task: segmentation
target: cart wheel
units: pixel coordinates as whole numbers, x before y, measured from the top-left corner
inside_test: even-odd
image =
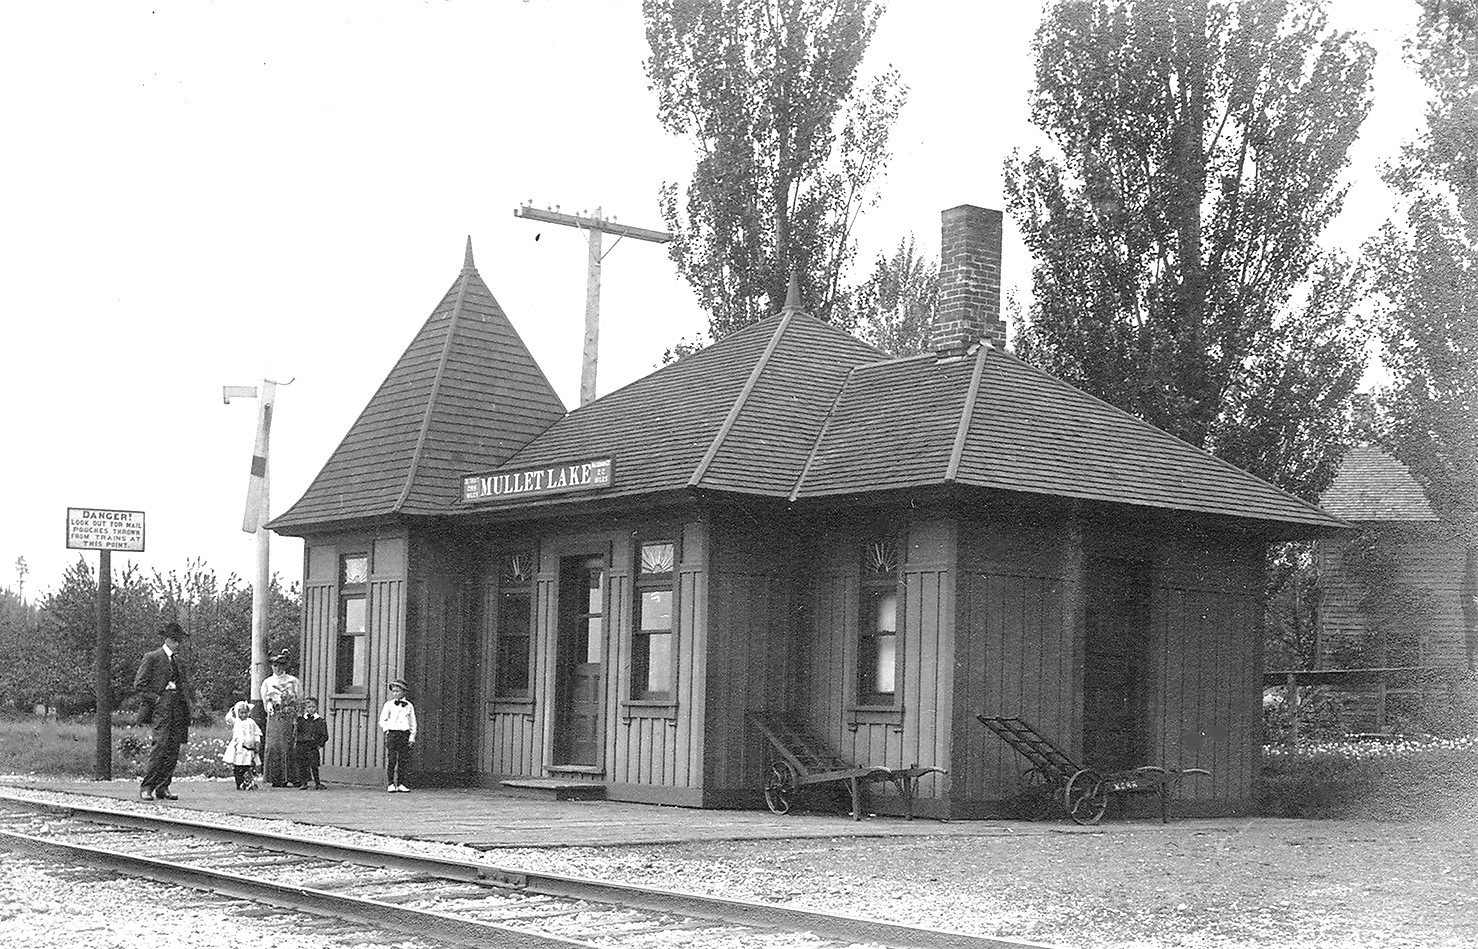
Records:
[[[799,783],[795,772],[787,762],[777,762],[772,764],[767,774],[764,789],[764,795],[767,806],[775,814],[784,815],[789,812],[799,796]]]
[[[1082,825],[1096,824],[1102,817],[1107,807],[1107,793],[1103,788],[1102,776],[1090,769],[1084,769],[1077,772],[1069,781],[1063,793],[1064,804],[1068,814],[1075,823]]]

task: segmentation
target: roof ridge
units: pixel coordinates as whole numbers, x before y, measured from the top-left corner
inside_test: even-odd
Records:
[[[797,310],[787,307],[782,316],[764,351],[759,358],[726,417],[688,482],[688,487],[698,487],[742,410],[790,323]]]
[[[953,483],[957,477],[969,431],[973,418],[973,411],[977,398],[987,356],[993,349],[988,343],[979,343],[976,361],[962,407],[960,418],[944,479],[946,483]]]
[[[873,368],[912,361],[937,360],[937,355],[929,352],[895,356],[860,364],[855,368]],[[871,345],[861,340],[857,340],[865,345]]]
[[[415,448],[407,468],[406,477],[399,496],[389,513],[399,513],[408,499],[423,456],[426,441],[455,337],[459,317],[462,310],[471,276],[476,274],[475,270],[464,268],[459,278],[458,294],[449,315],[445,338],[435,374],[433,378]],[[470,237],[468,247],[470,255]]]
[[[788,496],[791,502],[798,500],[801,488],[810,472],[818,450],[824,441],[843,394],[854,377],[858,368],[854,366],[847,373],[838,387],[811,449],[793,488]]]
[[[472,280],[468,282],[468,287],[475,290],[480,289],[486,295],[517,341],[529,355],[528,365],[534,369],[550,393],[554,395],[564,413],[568,414],[570,410],[566,408],[541,364],[533,356],[532,352],[513,323],[512,319],[497,300],[495,296],[477,271],[473,269],[471,273]],[[468,240],[470,249],[470,236]]]
[[[1193,445],[1181,438],[1154,425],[1134,414],[1114,405],[1106,400],[1085,391],[1013,354],[1002,350],[1000,355],[1009,357],[1014,362],[1036,374],[1067,388],[1092,401],[1102,404],[1142,427],[1148,429],[1212,460],[1217,464],[1244,477],[1252,479],[1304,507],[1311,512],[1336,522],[1345,527],[1355,527],[1350,522],[1329,512],[1226,460],[1211,452]]]

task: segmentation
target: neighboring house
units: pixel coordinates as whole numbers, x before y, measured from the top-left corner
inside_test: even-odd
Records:
[[[1208,814],[1249,811],[1261,737],[1263,563],[1268,544],[1348,529],[1343,521],[1072,387],[1006,352],[1000,306],[1001,213],[963,205],[944,212],[940,315],[932,352],[895,359],[804,313],[794,292],[781,312],[568,413],[467,256],[462,272],[348,433],[300,500],[270,526],[304,539],[303,679],[333,719],[325,772],[369,783],[383,758],[374,716],[392,677],[410,681],[422,726],[414,764],[432,780],[490,786],[509,779],[586,782],[613,799],[708,807],[760,805],[768,747],[745,713],[778,709],[800,719],[856,764],[947,768],[923,780],[918,812],[943,817],[987,816],[1016,794],[1025,763],[976,721],[976,713],[1022,716],[1086,763],[1107,770],[1146,764],[1210,768],[1211,779],[1187,783],[1185,809]],[[898,813],[901,801],[884,785],[871,808]]]
[[[1299,680],[1338,686],[1343,695],[1348,730],[1401,732],[1423,727],[1430,716],[1429,703],[1440,698],[1455,673],[1472,668],[1476,643],[1473,628],[1474,553],[1454,525],[1441,521],[1406,466],[1377,447],[1359,446],[1348,451],[1335,478],[1319,502],[1325,510],[1361,527],[1359,535],[1321,539],[1316,545],[1316,568],[1319,574],[1317,668],[1325,674]]]

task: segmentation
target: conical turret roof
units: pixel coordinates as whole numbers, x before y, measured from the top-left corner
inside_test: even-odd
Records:
[[[498,466],[565,413],[564,406],[474,266],[469,236],[462,271],[348,431],[303,496],[269,526],[280,533],[297,534],[338,523],[394,515],[431,515],[444,513],[459,496],[461,474]]]

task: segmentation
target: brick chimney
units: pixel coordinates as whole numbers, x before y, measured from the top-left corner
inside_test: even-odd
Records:
[[[1001,312],[1002,211],[962,205],[942,212],[942,235],[938,307],[931,341],[933,350],[940,357],[962,355],[980,340],[988,340],[995,348],[1005,348],[1006,328]]]

